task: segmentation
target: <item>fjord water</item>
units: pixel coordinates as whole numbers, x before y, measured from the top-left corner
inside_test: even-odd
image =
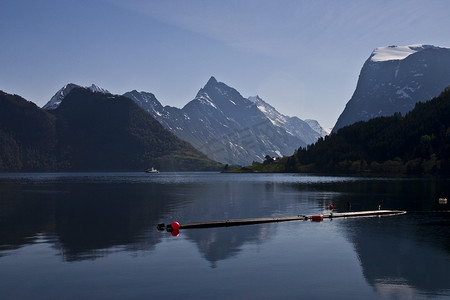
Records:
[[[0,174],[0,299],[7,299],[236,299],[326,298],[339,299],[445,299],[450,297],[450,221],[449,204],[438,204],[438,198],[450,196],[450,180],[435,178],[374,178],[317,176],[294,174],[144,173],[60,173],[56,174]],[[331,203],[337,212],[382,209],[408,210],[406,215],[385,217],[334,219],[321,222],[299,221],[222,228],[181,230],[178,236],[156,229],[156,224],[177,221],[181,223],[227,219],[289,216],[324,213]]]

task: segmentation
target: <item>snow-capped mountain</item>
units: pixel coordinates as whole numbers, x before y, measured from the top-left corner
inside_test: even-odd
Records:
[[[124,94],[145,109],[163,125],[182,139],[189,142],[195,147],[213,159],[222,163],[248,165],[253,161],[262,161],[266,155],[277,156],[290,155],[299,147],[315,142],[320,135],[305,122],[297,118],[290,118],[282,115],[258,97],[244,98],[239,92],[223,83],[219,82],[212,76],[205,86],[198,93],[196,97],[181,109],[168,106],[163,107],[152,94],[134,91]]]
[[[429,100],[438,95],[450,84],[450,48],[445,48],[428,45],[411,45],[409,46],[392,46],[376,48],[362,67],[355,92],[338,119],[332,131],[334,132],[343,127],[362,120],[368,120],[375,117],[392,115],[397,112],[404,114],[413,109],[416,103]]]
[[[69,83],[59,90],[42,108],[46,110],[52,110],[57,108],[60,104],[67,94],[69,94],[72,89],[81,87],[81,86],[71,83]],[[89,89],[94,92],[107,93],[109,93],[109,91],[98,86],[94,84],[92,84],[92,85],[88,87],[83,87]]]
[[[256,96],[247,98],[251,101],[257,106],[260,111],[264,113],[267,118],[271,121],[273,125],[283,128],[290,134],[298,137],[307,144],[315,143],[319,137],[322,137],[328,134],[320,125],[316,120],[310,120],[313,125],[312,127],[306,120],[302,120],[297,117],[292,117],[286,116],[278,112],[275,108],[264,101],[258,96]]]

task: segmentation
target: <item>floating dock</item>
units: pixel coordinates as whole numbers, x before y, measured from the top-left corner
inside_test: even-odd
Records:
[[[164,224],[159,224],[157,229],[162,230],[166,229],[169,230],[175,229],[176,230],[183,229],[204,228],[225,227],[249,225],[267,223],[273,223],[280,222],[309,220],[314,221],[321,221],[325,218],[343,218],[360,217],[383,216],[399,215],[406,214],[406,211],[392,210],[374,210],[372,211],[346,212],[338,213],[332,213],[316,215],[300,215],[288,217],[264,218],[236,219],[212,221],[181,224],[175,222],[165,227]],[[171,228],[175,224],[177,228]]]

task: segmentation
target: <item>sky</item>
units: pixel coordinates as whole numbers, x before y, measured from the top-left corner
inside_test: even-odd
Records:
[[[162,104],[181,108],[195,97],[211,76],[237,90],[245,97],[258,95],[285,115],[318,120],[323,127],[332,128],[354,92],[361,68],[376,47],[394,45],[428,44],[450,48],[450,0],[403,0],[373,1],[333,0],[329,1],[277,0],[100,0],[0,0],[0,90],[19,95],[41,107],[62,87],[69,82],[88,87],[93,83],[115,94],[121,94],[133,90],[152,92]]]

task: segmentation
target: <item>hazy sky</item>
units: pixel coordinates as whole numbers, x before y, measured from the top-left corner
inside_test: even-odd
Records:
[[[94,83],[118,95],[133,90],[152,92],[163,105],[181,107],[194,98],[199,89],[203,87],[211,76],[238,90],[245,97],[257,95],[286,115],[318,120],[324,127],[332,127],[354,91],[362,65],[376,47],[391,45],[429,44],[450,47],[450,0],[363,1],[335,0],[330,1],[198,0],[75,0],[0,0],[0,90],[20,95],[42,107],[62,86],[70,82],[85,86]]]

